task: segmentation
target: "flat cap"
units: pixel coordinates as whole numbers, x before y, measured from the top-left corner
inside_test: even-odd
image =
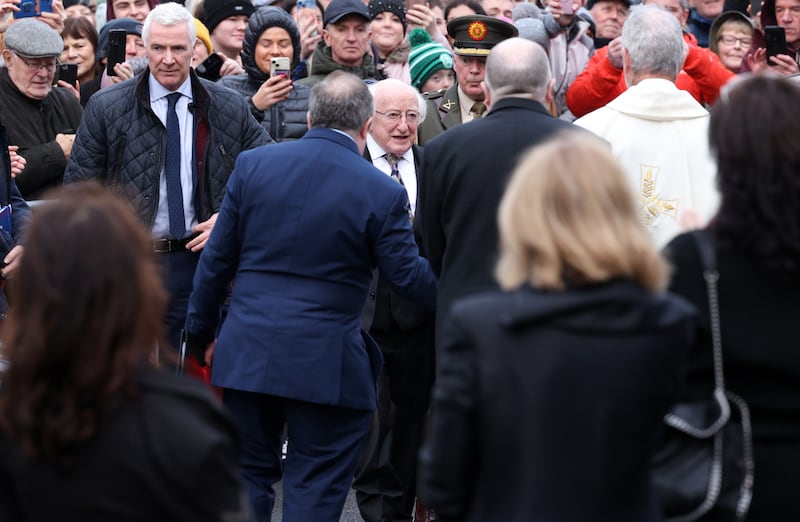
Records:
[[[10,26],[5,35],[5,47],[24,57],[33,58],[59,56],[63,50],[63,41],[59,33],[44,23],[32,18],[20,20]]]
[[[453,39],[453,53],[465,56],[488,56],[492,48],[497,44],[506,39],[518,36],[518,29],[511,24],[497,18],[481,15],[470,15],[452,19],[447,25],[447,32]]]
[[[363,17],[368,24],[371,20],[370,14],[366,4],[361,0],[332,0],[325,10],[323,20],[325,27],[330,23],[336,23],[347,15],[357,15]]]

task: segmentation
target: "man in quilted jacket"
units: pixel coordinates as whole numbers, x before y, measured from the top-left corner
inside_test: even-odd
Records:
[[[128,200],[143,222],[152,232],[154,249],[164,267],[165,284],[170,296],[165,322],[170,343],[178,346],[197,260],[211,233],[234,162],[240,152],[271,142],[269,135],[255,120],[240,95],[199,78],[191,70],[192,51],[195,38],[195,27],[192,15],[179,3],[166,3],[154,8],[145,20],[143,32],[149,67],[142,75],[95,93],[87,105],[65,173],[65,184],[90,179],[101,180]]]

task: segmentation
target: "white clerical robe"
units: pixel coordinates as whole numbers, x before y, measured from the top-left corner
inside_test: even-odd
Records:
[[[663,79],[645,79],[628,89],[608,104],[575,121],[576,125],[586,128],[610,143],[614,155],[621,163],[639,204],[640,218],[651,234],[657,247],[661,248],[681,231],[679,217],[687,210],[695,210],[704,225],[715,215],[719,202],[719,195],[715,184],[716,166],[709,149],[708,138],[709,113],[687,92],[677,88],[674,83]]]

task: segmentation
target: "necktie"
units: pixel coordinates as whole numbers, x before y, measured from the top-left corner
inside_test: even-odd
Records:
[[[167,122],[167,144],[165,170],[170,229],[171,235],[176,239],[182,239],[185,234],[185,218],[183,204],[183,193],[181,183],[181,138],[178,117],[175,109],[177,101],[183,96],[179,93],[172,93],[167,96],[168,101]]]
[[[385,157],[391,168],[390,176],[396,181],[402,185],[404,185],[399,172],[398,167],[398,163],[401,158],[396,155],[391,153],[386,153]]]
[[[486,104],[482,102],[475,102],[472,106],[470,111],[474,116],[475,119],[481,119],[487,108]]]
[[[391,168],[390,177],[404,187],[404,184],[400,176],[398,168],[398,163],[401,158],[394,154],[390,153],[386,153],[385,157]],[[413,212],[408,204],[407,209],[409,216],[409,220],[413,222]]]

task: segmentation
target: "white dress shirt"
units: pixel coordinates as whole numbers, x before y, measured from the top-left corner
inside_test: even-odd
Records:
[[[409,148],[406,153],[399,157],[397,167],[403,184],[406,189],[413,215],[416,209],[417,189],[417,180],[414,161],[413,149]],[[391,174],[391,166],[385,156],[386,152],[368,133],[367,138],[367,146],[373,165],[387,175]]]

